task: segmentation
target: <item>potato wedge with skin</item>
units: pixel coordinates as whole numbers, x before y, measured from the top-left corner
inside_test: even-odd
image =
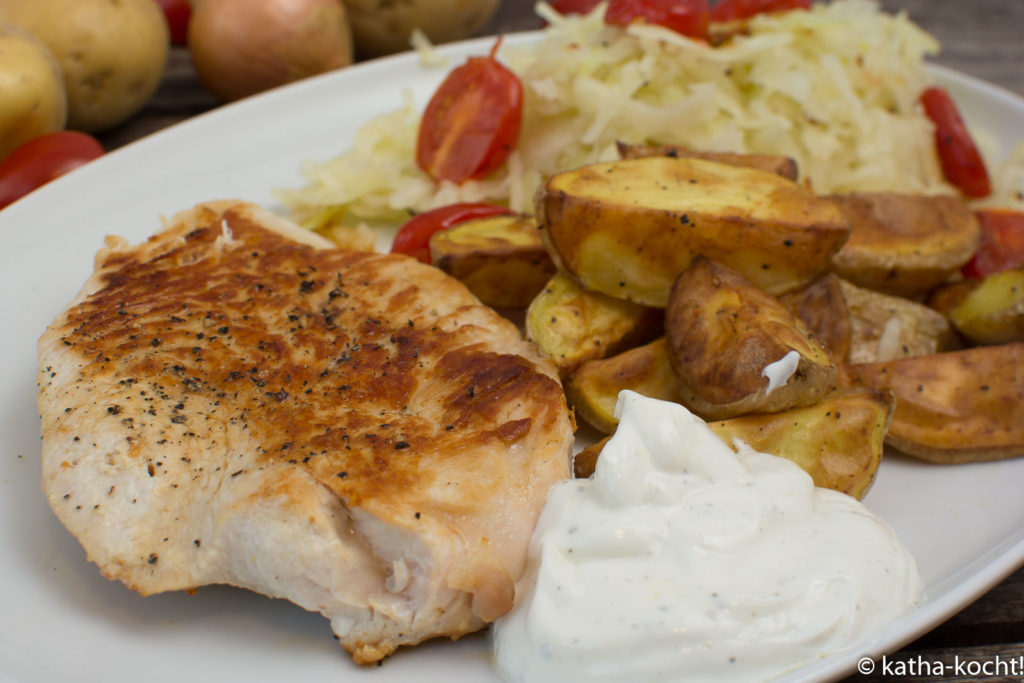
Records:
[[[874,362],[958,349],[962,347],[958,337],[942,314],[929,307],[902,297],[888,295],[856,286],[830,273],[801,290],[783,295],[780,300],[801,319],[830,350],[836,363]]]
[[[837,391],[816,404],[772,414],[742,416],[708,423],[710,429],[728,445],[735,449],[735,440],[740,440],[755,450],[787,458],[795,462],[811,476],[816,486],[828,488],[862,499],[874,481],[884,450],[884,441],[894,402],[890,393],[869,389],[857,388]],[[574,458],[574,477],[587,478],[593,473],[602,448],[610,437],[606,438],[581,450]]]
[[[615,431],[618,421],[614,414],[619,392],[624,389],[630,389],[648,397],[677,402],[681,402],[678,391],[679,384],[669,362],[666,339],[660,338],[647,344],[633,348],[608,358],[586,361],[570,374],[564,383],[568,403],[574,410],[576,415],[601,432],[609,434]]]
[[[461,222],[448,229],[435,233],[430,240],[431,263],[462,282],[484,303],[496,308],[524,309],[528,306],[555,272],[555,268],[542,242],[533,217],[500,215]]]
[[[798,166],[796,160],[788,156],[747,153],[697,151],[676,145],[637,145],[618,142],[617,147],[621,159],[630,159],[657,156],[696,158],[759,170],[775,174],[792,181],[797,181],[799,176]]]
[[[893,392],[896,402],[886,441],[887,445],[916,458],[937,463],[960,463],[1003,459],[1024,455],[1024,342],[1002,345],[980,347],[877,363],[853,364],[844,367],[843,384],[849,386],[864,386]]]
[[[831,197],[849,222],[850,238],[832,259],[832,271],[849,281],[866,288],[912,298],[919,297],[942,283],[972,257],[979,243],[981,234],[977,219],[961,198],[949,195],[930,196],[889,193],[856,193]]]
[[[681,401],[694,413],[707,420],[722,419],[748,413],[775,412],[816,402],[836,388],[837,369],[828,351],[778,299],[752,284],[736,271],[704,258],[698,258],[673,284],[666,312],[666,333],[670,364],[679,380]]]
[[[673,279],[700,255],[734,267],[758,286],[774,294],[792,290],[823,273],[848,234],[847,223],[834,203],[772,173],[693,158],[647,157],[591,165],[551,176],[539,187],[535,198],[536,214],[543,238],[559,268],[576,277],[584,287],[651,306],[665,306]]]
[[[1024,341],[1024,266],[991,274],[964,287],[957,301],[948,308],[947,317],[954,328],[975,344],[1001,344]]]
[[[830,273],[818,278],[800,289],[778,296],[780,302],[805,324],[808,328],[829,351],[835,363],[843,363],[848,359],[851,345],[851,329],[850,312],[838,277]]]
[[[847,363],[876,362],[930,354],[959,349],[963,346],[949,323],[943,315],[923,304],[901,297],[889,295],[860,287],[841,279],[839,283],[850,313],[851,341]]]
[[[537,345],[541,352],[552,360],[563,377],[587,360],[609,357],[623,350],[651,340],[662,333],[664,314],[662,310],[645,306],[584,289],[571,277],[560,271],[552,277],[528,307],[525,322],[526,337]]]
[[[883,455],[885,438],[894,406],[894,398],[887,392],[864,388],[838,390],[816,404],[771,414],[741,416],[727,420],[708,423],[709,427],[731,447],[734,439],[739,439],[755,450],[780,456],[794,461],[810,474],[816,486],[833,489],[862,500],[872,485]]]

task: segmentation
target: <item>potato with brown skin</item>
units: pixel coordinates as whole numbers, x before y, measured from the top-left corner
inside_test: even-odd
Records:
[[[780,300],[803,321],[829,349],[836,363],[875,362],[957,349],[962,346],[958,337],[942,314],[924,305],[902,297],[888,295],[856,286],[830,273],[801,290],[783,295]]]
[[[120,123],[142,108],[156,89],[163,75],[169,48],[169,34],[166,20],[158,5],[152,0],[0,0],[0,22],[7,22],[26,30],[48,46],[62,68],[68,101],[68,127],[87,132],[100,132]]]
[[[557,272],[528,306],[525,322],[526,335],[557,367],[561,376],[565,377],[585,361],[611,356],[631,347],[647,342],[662,334],[664,315],[662,310],[641,305],[582,288],[576,280],[564,273]]]
[[[27,32],[14,26],[0,23],[0,115],[0,159],[4,158],[21,145],[39,136],[60,130],[64,127],[67,116],[67,100],[60,66],[50,51],[43,43]]]
[[[646,145],[617,142],[617,149],[621,159],[630,159],[657,156],[696,158],[760,170],[778,175],[792,181],[798,181],[799,172],[796,160],[788,156],[762,154],[698,151],[675,145]]]
[[[673,284],[666,312],[666,332],[671,366],[679,380],[682,403],[697,415],[708,420],[729,418],[748,413],[775,412],[816,402],[835,388],[837,370],[828,351],[779,300],[752,284],[736,271],[704,258],[698,258]],[[778,387],[773,384],[765,369],[796,352],[794,371]]]
[[[829,350],[834,362],[845,363],[849,356],[851,344],[851,327],[850,312],[838,276],[828,273],[797,290],[779,296],[779,301],[804,323],[808,328]]]
[[[462,282],[485,304],[498,308],[525,309],[543,289],[556,270],[546,251],[532,217],[519,215],[499,215],[465,221],[434,234],[430,240],[431,263]]]
[[[1003,345],[987,346],[876,363],[852,364],[844,367],[843,383],[848,386],[863,386],[891,392],[897,401],[886,439],[887,445],[916,458],[937,463],[960,463],[1004,459],[1024,455],[1024,342]]]
[[[826,271],[832,256],[849,236],[846,221],[832,201],[818,197],[805,188],[772,173],[694,158],[649,157],[594,164],[550,176],[537,190],[534,211],[555,264],[578,279],[584,287],[651,306],[665,306],[673,279],[696,258],[703,255],[736,269],[755,284],[774,294],[795,289]]]
[[[943,288],[933,293],[929,303],[942,308],[955,329],[975,344],[1001,344],[1024,341],[1024,266],[992,274],[979,279],[972,279]]]
[[[889,193],[856,193],[832,197],[850,224],[850,238],[832,259],[832,271],[854,284],[870,289],[911,298],[919,297],[942,283],[972,257],[980,241],[980,228],[974,215],[960,197],[949,195],[930,196]]]
[[[669,361],[666,340],[662,337],[646,344],[628,350],[607,358],[590,360],[583,363],[568,377],[564,384],[567,400],[578,416],[599,431],[607,434],[615,431],[618,421],[614,414],[619,392],[627,388],[650,398],[680,402],[679,383]]]
[[[404,0],[397,2],[390,0],[344,0],[351,22],[356,51],[360,58],[366,59],[411,49],[411,38],[414,30],[422,31],[434,45],[470,37],[490,20],[499,6],[499,0]]]
[[[837,391],[816,404],[771,414],[741,416],[726,420],[707,423],[710,429],[727,444],[734,448],[736,439],[756,450],[792,460],[811,476],[816,486],[833,489],[862,500],[873,483],[884,452],[884,441],[894,402],[890,393],[868,389],[857,388]],[[593,474],[602,448],[610,436],[578,452],[574,459],[574,477],[585,478]]]

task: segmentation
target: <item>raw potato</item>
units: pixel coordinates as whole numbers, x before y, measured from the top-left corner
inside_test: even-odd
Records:
[[[981,234],[977,219],[961,198],[950,195],[929,196],[888,193],[856,193],[832,197],[850,224],[850,238],[832,259],[832,271],[851,282],[866,288],[912,298],[922,295],[939,285],[971,258],[978,246]]]
[[[1024,343],[994,345],[878,363],[852,364],[845,367],[843,373],[846,384],[891,391],[897,400],[885,444],[906,454],[935,463],[960,463],[1004,459],[1024,455]]]
[[[166,21],[160,7],[152,0],[0,0],[0,22],[9,22],[31,33],[49,47],[63,70],[68,101],[68,128],[87,132],[100,132],[121,123],[144,106],[160,83],[168,55],[169,35]]]
[[[737,272],[707,259],[699,258],[677,278],[672,287],[666,312],[665,324],[671,365],[680,382],[681,402],[694,413],[706,420],[729,418],[748,413],[771,413],[816,402],[835,388],[837,370],[828,351],[779,300],[752,284]],[[774,387],[768,368],[776,365],[785,374]]]
[[[816,486],[833,489],[862,500],[873,483],[884,452],[884,441],[894,403],[892,396],[886,392],[860,388],[837,391],[819,403],[774,414],[742,416],[726,420],[708,423],[709,428],[727,444],[735,448],[734,440],[739,439],[755,450],[786,458],[796,463],[811,476]],[[574,458],[574,477],[588,478],[594,471],[602,448],[610,437],[606,438],[581,450]]]
[[[437,232],[430,239],[431,262],[437,267],[461,281],[484,303],[496,308],[525,309],[543,288],[556,269],[544,247],[535,222],[532,217],[517,215],[500,215],[461,222],[448,229]]]
[[[736,269],[755,284],[774,294],[796,289],[825,272],[832,257],[849,235],[846,222],[833,201],[817,197],[806,188],[772,173],[694,158],[647,157],[595,164],[551,176],[539,187],[535,200],[537,220],[550,253],[560,268],[577,278],[584,287],[651,306],[665,306],[672,282],[697,256],[705,256]]]
[[[570,275],[560,272],[555,274],[528,307],[525,322],[526,335],[556,365],[562,378],[587,360],[609,357],[635,345],[650,341],[663,332],[663,311],[584,289]]]
[[[10,25],[0,24],[0,159],[4,158],[21,145],[39,136],[62,129],[66,121],[67,105],[62,73],[59,64],[45,45],[26,31]]]
[[[409,50],[411,46],[411,36],[414,29],[420,30],[435,44],[443,43],[470,37],[490,20],[499,6],[499,0],[343,0],[348,10],[357,54],[363,59]]]

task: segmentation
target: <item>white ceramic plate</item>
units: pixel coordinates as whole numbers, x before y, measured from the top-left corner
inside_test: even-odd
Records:
[[[0,681],[37,682],[199,681],[371,680],[377,683],[404,681],[494,681],[486,635],[433,643],[398,653],[379,667],[358,670],[332,638],[327,621],[288,603],[225,587],[143,598],[103,578],[49,509],[40,491],[39,422],[35,402],[36,339],[89,275],[93,256],[106,234],[119,234],[139,242],[160,228],[159,217],[208,199],[238,197],[273,206],[271,188],[299,186],[299,165],[308,158],[331,159],[348,146],[358,126],[373,115],[401,107],[404,90],[424,103],[448,69],[425,69],[409,54],[330,74],[213,111],[114,152],[28,196],[0,213],[0,294],[4,321],[0,346]],[[827,679],[850,671],[859,656],[891,651],[946,619],[1024,562],[1024,460],[944,468],[893,458],[885,462],[866,504],[890,522],[916,557],[926,581],[927,598],[920,608],[849,652],[820,661],[793,678]],[[1024,102],[1009,93],[944,69],[935,69],[939,79],[953,91],[971,124],[989,130],[1004,149],[1024,139]],[[456,65],[468,54],[485,54],[493,42],[485,38],[443,49]],[[510,37],[509,44],[534,40],[530,33]]]

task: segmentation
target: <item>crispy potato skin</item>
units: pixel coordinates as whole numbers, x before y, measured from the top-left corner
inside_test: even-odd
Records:
[[[849,236],[846,222],[835,203],[771,173],[693,158],[647,157],[591,165],[549,177],[538,189],[535,199],[536,214],[546,245],[559,267],[576,277],[587,288],[652,306],[665,306],[672,281],[695,258],[702,255],[735,268],[757,285],[774,294],[798,288],[826,270],[832,256]]]
[[[834,489],[862,500],[873,483],[883,455],[885,437],[894,406],[894,398],[887,392],[864,388],[839,389],[818,403],[773,414],[745,415],[727,420],[709,423],[709,427],[729,445],[737,438],[758,451],[777,455],[794,461],[810,474],[816,486]]]
[[[877,363],[852,364],[844,367],[843,384],[851,386],[864,386],[891,391],[897,400],[886,440],[887,445],[916,458],[938,463],[957,463],[1003,459],[1024,455],[1024,342],[1003,345],[986,346]]]
[[[569,275],[559,272],[552,277],[528,307],[525,322],[526,335],[555,365],[563,378],[585,361],[609,356],[660,336],[663,330],[664,311],[584,289]]]
[[[962,334],[975,344],[1002,344],[1012,342],[1024,341],[1024,268],[1020,267],[986,276],[979,281],[971,282],[963,288],[956,302],[949,306],[947,313],[950,323]]]
[[[663,337],[605,359],[596,359],[584,362],[568,378],[564,383],[567,399],[578,415],[597,430],[610,435],[618,424],[614,414],[619,392],[624,389],[631,389],[647,397],[678,402],[682,402],[679,393],[679,382],[670,365],[666,341]]]
[[[837,370],[827,350],[779,300],[755,286],[734,270],[704,258],[699,258],[675,280],[666,311],[666,331],[670,364],[680,382],[683,402],[692,411],[705,419],[722,419],[748,413],[774,412],[815,402],[835,388]],[[769,380],[763,372],[766,367],[782,359],[793,350],[800,355],[794,374],[781,386],[768,390]]]
[[[775,174],[792,181],[797,181],[799,176],[798,164],[793,158],[780,155],[754,154],[723,152],[697,151],[676,145],[635,145],[619,142],[617,146],[620,157],[624,159],[631,159],[656,156],[696,158],[759,170]]]
[[[535,298],[556,270],[545,248],[533,219],[526,216],[497,216],[463,222],[433,235],[430,241],[431,260],[434,265],[462,282],[484,303],[496,308],[524,309]]]
[[[949,195],[931,196],[888,193],[855,193],[831,197],[849,222],[850,238],[832,259],[832,270],[846,280],[866,288],[912,298],[918,297],[939,285],[971,258],[980,241],[980,228],[976,218],[961,198]]]
[[[849,356],[851,344],[851,329],[850,312],[838,277],[830,273],[816,279],[804,287],[780,296],[779,300],[785,306],[828,348],[835,363],[845,363]]]
[[[960,339],[942,314],[932,308],[908,299],[861,288],[829,273],[802,289],[782,296],[780,300],[803,321],[828,347],[836,363],[856,363],[884,361],[899,357],[923,355],[962,348]]]
[[[811,476],[816,486],[831,488],[862,500],[873,483],[883,455],[885,435],[895,402],[890,393],[864,388],[838,390],[817,404],[772,414],[744,416],[708,423],[713,432],[734,449],[737,438],[756,450],[792,460]],[[610,436],[581,450],[574,458],[574,477],[585,478],[593,474],[602,449]]]

